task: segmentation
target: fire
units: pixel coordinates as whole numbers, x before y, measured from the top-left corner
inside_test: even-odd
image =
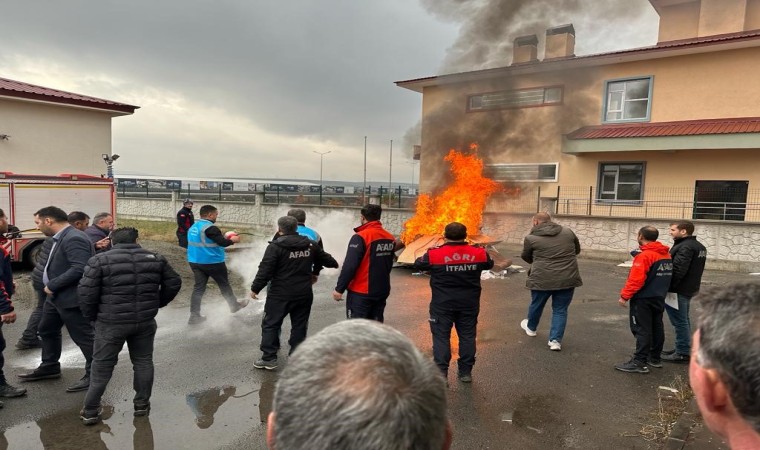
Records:
[[[460,222],[466,226],[469,234],[479,234],[479,230],[482,223],[482,215],[487,200],[491,194],[500,190],[501,186],[496,182],[482,176],[483,163],[474,153],[478,148],[477,144],[471,144],[470,149],[474,154],[467,155],[452,149],[444,159],[451,164],[451,172],[454,177],[454,182],[439,195],[435,197],[422,193],[418,198],[415,215],[405,223],[401,238],[404,243],[408,244],[420,236],[428,234],[441,235],[446,225],[452,222]]]

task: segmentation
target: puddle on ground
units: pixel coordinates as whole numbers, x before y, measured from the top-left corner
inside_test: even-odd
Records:
[[[0,433],[0,449],[20,450],[45,448],[68,449],[134,449],[147,450],[171,448],[176,449],[215,448],[231,443],[239,436],[258,427],[265,427],[266,418],[270,412],[276,376],[265,377],[261,385],[213,386],[186,394],[161,392],[153,394],[150,417],[133,417],[133,407],[130,395],[109,396],[108,398],[127,398],[116,402],[109,402],[104,399],[103,421],[93,426],[84,426],[79,417],[79,408],[63,410],[37,420],[19,424]]]

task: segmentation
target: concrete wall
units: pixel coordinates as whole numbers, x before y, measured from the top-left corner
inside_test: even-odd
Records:
[[[629,259],[628,252],[637,246],[636,233],[641,226],[652,225],[659,229],[662,242],[672,246],[672,241],[668,233],[669,221],[660,220],[628,219],[564,215],[555,217],[555,221],[574,230],[580,240],[584,256],[621,261]],[[760,272],[760,228],[757,224],[729,223],[714,221],[695,221],[696,235],[708,250],[708,268],[733,271]],[[226,202],[211,202],[220,210],[219,223],[223,226],[247,226],[264,236],[271,236],[276,219],[285,213],[290,206],[263,204],[259,201],[254,204]],[[174,222],[177,211],[181,208],[181,200],[119,198],[117,202],[117,220],[121,218],[165,221]],[[530,214],[485,213],[482,233],[511,244],[522,244],[524,236],[530,231]],[[382,221],[386,229],[398,236],[403,228],[403,223],[413,215],[413,211],[390,209],[384,211]],[[360,207],[335,207],[299,205],[309,216],[343,212],[358,215]]]

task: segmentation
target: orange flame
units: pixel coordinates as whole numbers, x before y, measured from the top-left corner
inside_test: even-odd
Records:
[[[418,198],[415,215],[404,224],[404,230],[401,235],[401,240],[407,245],[422,235],[431,234],[439,235],[443,233],[445,226],[452,222],[460,222],[466,226],[469,234],[478,234],[482,223],[482,215],[486,202],[490,195],[502,189],[498,183],[482,176],[483,162],[474,154],[468,156],[451,148],[449,154],[443,159],[451,164],[451,171],[454,177],[454,182],[440,195],[433,197],[427,194],[421,194]],[[478,148],[477,144],[471,144],[469,149],[475,152]]]

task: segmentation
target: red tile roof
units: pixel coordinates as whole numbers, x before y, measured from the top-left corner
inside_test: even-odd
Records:
[[[572,140],[587,139],[648,137],[677,136],[752,133],[760,133],[760,117],[745,118],[713,119],[669,122],[613,124],[583,127],[568,134],[567,138]]]
[[[81,106],[130,114],[140,107],[98,98],[44,87],[3,78],[0,78],[0,97],[9,97],[23,99],[42,101],[67,105]]]

